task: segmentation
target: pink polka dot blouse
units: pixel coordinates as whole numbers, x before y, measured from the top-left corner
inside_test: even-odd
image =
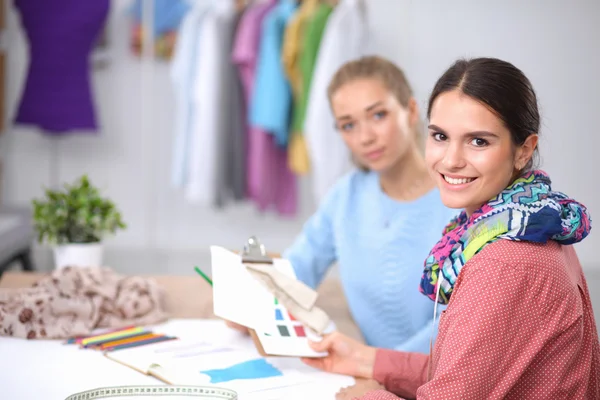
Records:
[[[459,399],[463,400],[498,399],[583,399],[600,400],[600,346],[588,289],[579,261],[572,246],[563,246],[553,241],[541,244],[501,240],[487,246],[467,263],[460,273],[450,301],[439,322],[439,333],[431,356],[388,350],[378,350],[373,377],[386,387],[387,391],[373,391],[363,396],[362,400],[417,399]],[[426,375],[431,361],[431,379]]]

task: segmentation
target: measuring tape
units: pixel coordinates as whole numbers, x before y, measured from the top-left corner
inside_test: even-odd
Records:
[[[219,399],[232,400],[238,400],[237,392],[225,388],[202,386],[183,386],[179,385],[165,386],[160,386],[144,385],[142,386],[121,386],[98,388],[70,395],[66,400],[84,400],[103,399],[121,397],[135,397],[146,396],[144,397],[154,396],[158,397],[167,395],[174,396],[181,396],[206,399],[215,400]]]

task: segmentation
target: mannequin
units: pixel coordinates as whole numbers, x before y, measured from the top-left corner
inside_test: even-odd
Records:
[[[30,61],[26,83],[22,95],[15,122],[19,124],[34,125],[50,135],[61,135],[74,131],[95,131],[97,127],[90,80],[90,54],[98,39],[105,24],[110,5],[110,0],[14,0],[15,5],[21,16],[21,21],[29,42]]]

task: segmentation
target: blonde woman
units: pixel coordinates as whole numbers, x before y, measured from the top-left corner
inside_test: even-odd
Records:
[[[299,279],[315,289],[333,264],[338,263],[343,288],[351,313],[367,343],[372,346],[427,353],[432,329],[433,304],[414,290],[420,279],[422,262],[449,219],[459,213],[442,205],[439,191],[428,174],[423,154],[419,110],[410,86],[403,72],[390,61],[377,57],[366,57],[344,64],[334,76],[328,88],[328,95],[339,133],[351,152],[357,168],[338,181],[330,190],[315,213],[305,224],[303,230],[283,255],[290,260]]]

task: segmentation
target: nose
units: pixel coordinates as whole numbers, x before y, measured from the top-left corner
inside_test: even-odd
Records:
[[[463,149],[460,143],[455,142],[446,147],[442,163],[444,167],[453,170],[459,169],[465,166],[466,163],[464,158]]]
[[[362,127],[359,132],[359,142],[364,146],[372,143],[376,136],[375,133],[369,124],[363,124]]]

